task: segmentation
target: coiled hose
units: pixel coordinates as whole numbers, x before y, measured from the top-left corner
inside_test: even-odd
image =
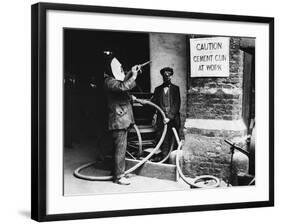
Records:
[[[178,145],[177,149],[176,158],[176,163],[177,171],[182,179],[183,179],[183,181],[189,185],[194,188],[214,188],[219,186],[220,185],[220,181],[217,177],[209,175],[202,175],[195,178],[186,177],[183,173],[181,168],[180,165],[179,158],[180,160],[180,154],[183,142],[184,141],[180,141],[179,137],[175,128],[172,128],[174,135]],[[204,181],[205,179],[205,183],[208,183],[207,180],[212,181],[215,183],[211,185],[206,185],[198,184],[199,182]]]
[[[140,99],[136,99],[135,102],[137,102],[143,105],[148,104],[146,105],[150,105],[156,108],[160,113],[163,119],[164,123],[164,128],[160,139],[158,143],[152,151],[144,158],[138,163],[136,165],[125,171],[125,175],[130,173],[136,170],[137,169],[150,159],[153,155],[160,147],[164,140],[167,130],[167,123],[165,123],[166,119],[166,117],[164,113],[159,106],[149,101]],[[94,165],[97,162],[91,162],[78,167],[74,172],[74,176],[81,179],[94,181],[95,180],[105,181],[106,180],[112,180],[113,178],[113,176],[112,175],[108,176],[92,176],[81,174],[80,171]]]
[[[177,149],[176,158],[176,163],[177,171],[184,182],[194,188],[214,188],[220,186],[220,180],[213,176],[209,175],[205,175],[199,176],[195,178],[189,178],[184,175],[181,169],[179,159],[182,146],[183,142],[179,138],[178,134],[175,128],[172,128],[174,134],[174,138],[178,145]],[[166,117],[164,113],[159,106],[147,100],[136,99],[135,101],[143,105],[147,104],[156,108],[160,113],[163,119],[164,124],[164,128],[160,139],[154,149],[144,158],[140,161],[136,165],[125,171],[125,175],[130,173],[136,170],[151,158],[155,152],[159,149],[163,142],[167,131]],[[96,162],[92,162],[83,165],[77,168],[74,172],[74,176],[81,179],[88,180],[92,181],[97,180],[103,181],[108,180],[112,180],[114,176],[92,176],[81,174],[80,171],[94,165]],[[214,184],[210,185],[204,185],[197,183],[203,180],[211,180],[215,182]],[[168,159],[171,152],[174,146],[174,142],[170,149],[169,153],[163,160],[157,163],[162,163]],[[138,128],[135,126],[136,131],[139,139],[141,138]]]

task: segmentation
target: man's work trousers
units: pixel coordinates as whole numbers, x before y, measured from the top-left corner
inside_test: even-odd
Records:
[[[127,146],[127,133],[128,133],[127,129],[120,129],[116,130],[112,130],[113,143],[114,161],[114,169],[113,173],[114,179],[118,179],[122,177],[124,175],[125,169],[125,157]]]

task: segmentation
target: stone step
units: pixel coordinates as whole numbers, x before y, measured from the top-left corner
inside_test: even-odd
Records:
[[[140,167],[135,171],[133,173],[140,176],[150,177],[155,178],[169,180],[173,181],[177,181],[177,176],[176,165],[170,164],[160,164],[153,162],[148,161]],[[141,160],[135,160],[126,158],[126,170],[129,169],[137,164]]]

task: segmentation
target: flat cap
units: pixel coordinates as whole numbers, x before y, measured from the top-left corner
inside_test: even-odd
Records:
[[[173,74],[174,73],[172,68],[170,67],[165,67],[161,69],[160,72],[161,75],[164,75],[164,72],[167,71],[171,73],[172,76]]]

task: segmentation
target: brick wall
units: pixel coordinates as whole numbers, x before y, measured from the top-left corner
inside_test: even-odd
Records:
[[[243,127],[241,129],[233,130],[226,130],[222,131],[218,130],[218,126],[214,123],[214,127],[217,127],[217,130],[209,128],[205,129],[187,128],[185,134],[185,140],[183,148],[184,150],[183,164],[185,176],[194,177],[201,175],[213,175],[220,178],[224,179],[226,182],[229,177],[230,154],[230,150],[229,146],[224,141],[224,139],[235,139],[235,142],[239,142],[242,146],[244,142],[245,144],[244,137],[246,134],[246,130],[244,130],[242,123],[236,125]],[[211,122],[203,120],[201,122]]]
[[[247,133],[246,127],[242,119],[243,70],[243,51],[240,50],[240,38],[230,38],[230,73],[229,77],[219,78],[189,78],[188,82],[187,103],[187,118],[185,124],[185,143],[183,147],[183,156],[184,172],[187,176],[194,177],[200,175],[214,175],[223,179],[227,180],[229,176],[230,152],[229,147],[223,140],[237,138],[243,139]]]
[[[239,38],[230,38],[230,73],[229,77],[225,78],[190,78],[189,83],[189,87],[187,97],[187,106],[188,104],[187,113],[187,117],[197,119],[218,119],[229,120],[240,119],[242,114],[242,92],[243,70],[243,52],[239,48]]]

